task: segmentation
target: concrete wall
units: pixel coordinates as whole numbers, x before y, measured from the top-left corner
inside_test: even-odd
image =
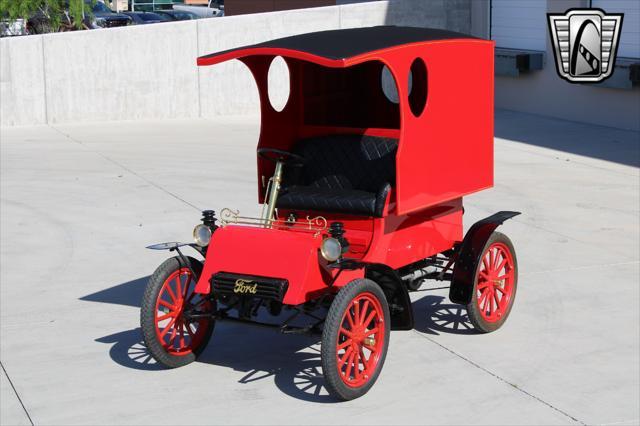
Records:
[[[259,107],[255,84],[249,72],[241,63],[234,61],[213,67],[196,67],[195,62],[198,55],[305,32],[334,29],[389,24],[445,28],[470,33],[472,0],[439,0],[407,1],[400,0],[350,4],[320,8],[226,17],[184,22],[4,39],[0,40],[0,125],[7,126],[93,121],[204,117],[256,113]]]
[[[640,87],[629,90],[615,89],[595,86],[571,84],[560,78],[557,74],[555,66],[553,48],[549,37],[547,37],[546,60],[543,70],[518,77],[496,77],[495,86],[495,103],[496,107],[565,119],[632,130],[640,131]],[[548,0],[548,12],[563,13],[570,8],[589,7],[585,0]],[[488,8],[485,1],[478,1],[474,6],[474,16],[478,16],[475,8]],[[485,24],[488,30],[488,20]]]
[[[43,37],[33,36],[35,37],[17,37],[10,40],[6,39],[0,39],[0,125],[17,125],[26,124],[30,125],[47,124],[45,97],[45,87]]]

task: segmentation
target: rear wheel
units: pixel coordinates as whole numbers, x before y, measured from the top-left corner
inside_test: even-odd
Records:
[[[328,392],[341,400],[350,400],[362,396],[373,386],[379,375],[385,360],[388,346],[390,327],[390,317],[388,305],[384,293],[376,283],[368,279],[357,279],[342,288],[332,303],[325,321],[321,348],[323,372]]]
[[[475,269],[474,288],[471,301],[467,306],[468,315],[471,322],[477,330],[485,333],[494,331],[502,326],[511,312],[517,289],[517,278],[518,272],[517,261],[513,244],[507,236],[498,232],[494,232],[486,243],[479,262]]]
[[[209,298],[194,292],[195,286],[202,271],[202,263],[192,257],[186,257],[187,265],[183,265],[179,258],[175,257],[167,260],[159,266],[150,279],[145,290],[141,308],[141,327],[145,343],[149,351],[157,362],[168,368],[176,368],[193,362],[206,346],[213,331],[214,323],[212,319],[204,318],[193,320],[185,316],[185,311],[196,310],[200,312],[211,312],[215,307]]]

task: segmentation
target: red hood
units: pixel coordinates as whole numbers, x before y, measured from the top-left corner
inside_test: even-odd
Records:
[[[209,245],[202,275],[196,287],[196,292],[208,294],[210,290],[209,280],[214,273],[223,272],[286,279],[290,282],[283,303],[291,305],[303,303],[325,289],[333,276],[320,265],[319,248],[323,238],[308,232],[260,228],[245,226],[230,225],[216,229]],[[342,273],[345,277],[353,275]]]

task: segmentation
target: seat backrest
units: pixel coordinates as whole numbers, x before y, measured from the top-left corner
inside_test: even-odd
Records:
[[[318,188],[335,189],[353,189],[377,193],[385,183],[395,185],[395,159],[398,143],[397,139],[362,135],[338,134],[304,139],[297,142],[294,148],[294,152],[304,157],[306,161],[301,169],[285,175],[285,185],[304,185]]]

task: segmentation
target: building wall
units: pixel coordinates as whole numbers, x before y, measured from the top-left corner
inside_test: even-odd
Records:
[[[44,57],[43,38],[38,36],[25,36],[8,39],[4,38],[0,39],[0,125],[14,125],[18,124],[39,125],[47,123],[45,88]]]
[[[259,105],[254,82],[247,68],[236,60],[212,67],[196,67],[196,58],[200,55],[296,34],[323,30],[389,24],[445,28],[469,33],[471,23],[470,0],[425,0],[420,2],[408,1],[382,1],[317,8],[215,18],[182,22],[0,39],[0,125],[5,126],[94,121],[189,118],[258,113]],[[275,89],[284,91],[284,83],[280,83]]]
[[[548,34],[546,38],[545,63],[543,70],[516,77],[497,76],[495,83],[495,103],[496,107],[564,119],[632,130],[640,130],[640,87],[629,90],[615,89],[589,85],[571,84],[560,78],[556,72],[553,49]],[[564,13],[568,8],[588,7],[588,0],[548,0],[546,10],[550,13]],[[473,9],[475,27],[479,32],[483,22],[487,30],[489,25],[487,10],[489,4],[485,1],[477,1]]]

